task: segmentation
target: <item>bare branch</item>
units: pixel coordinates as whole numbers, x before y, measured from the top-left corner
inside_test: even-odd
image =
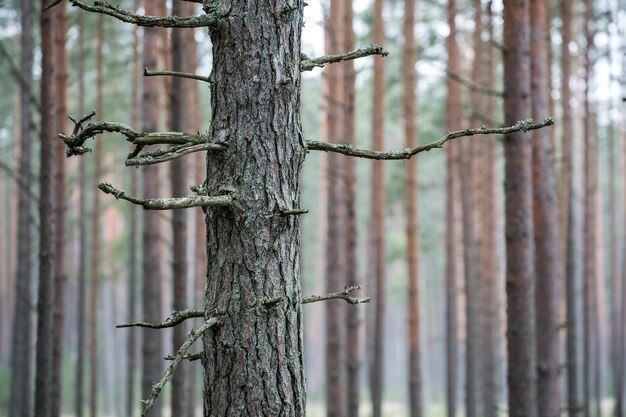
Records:
[[[181,311],[174,311],[165,321],[161,323],[139,322],[117,325],[116,328],[141,327],[147,328],[158,329],[173,327],[179,324],[188,319],[195,318],[204,318],[204,311],[194,310],[183,310]]]
[[[202,352],[196,352],[198,353],[193,353],[184,355],[182,359],[187,360],[191,362],[194,361],[201,359],[202,355]],[[166,360],[174,360],[176,356],[172,355],[168,355],[163,358]]]
[[[201,151],[221,151],[227,148],[224,145],[212,143],[203,143],[199,144],[187,144],[176,146],[170,148],[158,149],[152,151],[148,151],[138,155],[129,157],[125,162],[125,166],[134,166],[149,165],[173,160],[185,155]]]
[[[141,402],[144,404],[144,408],[142,412],[142,417],[146,417],[149,413],[156,399],[157,399],[165,385],[171,378],[176,368],[184,358],[189,348],[200,336],[213,327],[220,324],[220,320],[213,316],[197,329],[191,331],[187,339],[176,353],[171,364],[167,367],[160,380],[153,385],[152,391],[148,399]]]
[[[219,207],[232,207],[237,208],[237,205],[232,195],[209,196],[179,197],[181,198],[159,198],[143,199],[127,195],[122,191],[115,188],[110,183],[102,183],[97,187],[104,192],[113,195],[118,199],[122,199],[141,206],[147,210],[163,210],[182,209],[196,207],[206,207],[210,206]]]
[[[62,2],[64,0],[53,0],[51,1],[45,5],[43,7],[41,11],[42,13],[48,10]]]
[[[199,16],[180,17],[178,16],[152,16],[138,15],[114,6],[104,1],[95,0],[93,5],[88,5],[79,0],[68,0],[72,5],[84,10],[91,12],[105,14],[113,17],[121,21],[145,27],[162,27],[183,28],[210,27],[215,25],[219,20],[226,16],[220,16],[213,13],[209,13]]]
[[[321,68],[325,66],[325,64],[333,63],[356,59],[373,55],[387,56],[388,52],[384,50],[380,45],[372,44],[364,48],[360,48],[344,54],[323,56],[315,58],[310,58],[306,57],[301,61],[300,66],[301,71],[309,71],[317,67]]]
[[[483,126],[478,129],[467,129],[450,132],[434,142],[411,149],[410,148],[400,151],[392,151],[388,152],[363,149],[356,149],[349,145],[343,144],[336,144],[318,141],[304,141],[309,150],[315,150],[338,153],[349,156],[378,160],[402,160],[409,159],[417,154],[439,148],[443,148],[443,145],[450,140],[458,138],[477,135],[498,134],[507,134],[515,132],[523,132],[550,126],[554,124],[554,119],[550,117],[538,123],[534,123],[532,119],[521,121],[512,126],[500,128],[488,128]]]
[[[334,299],[342,299],[351,304],[355,305],[361,303],[366,303],[370,301],[372,297],[361,298],[351,297],[349,294],[357,290],[361,289],[359,285],[355,286],[349,287],[340,292],[326,294],[324,295],[313,295],[302,298],[302,304],[306,304],[320,301],[324,301]]]
[[[18,83],[22,91],[26,92],[32,105],[41,113],[41,106],[39,101],[36,96],[35,96],[31,87],[26,81],[22,75],[21,71],[15,63],[2,40],[0,40],[0,52],[5,58],[4,62],[6,62],[13,77]]]
[[[467,86],[471,90],[478,93],[496,96],[499,97],[503,97],[504,95],[503,91],[493,89],[489,87],[477,84],[459,74],[448,69],[446,69],[446,72],[449,77]]]
[[[151,71],[144,67],[144,76],[172,76],[191,79],[202,81],[209,83],[211,82],[208,76],[202,76],[195,74],[182,72],[172,71]]]

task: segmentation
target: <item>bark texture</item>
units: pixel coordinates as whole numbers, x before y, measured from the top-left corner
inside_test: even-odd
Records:
[[[228,146],[228,152],[208,155],[206,190],[210,195],[231,191],[242,207],[242,211],[210,207],[206,212],[207,246],[208,268],[205,310],[208,316],[213,309],[221,318],[222,325],[207,332],[203,338],[205,378],[204,393],[205,416],[239,415],[246,416],[267,415],[300,416],[305,414],[305,398],[302,330],[298,217],[279,215],[280,208],[297,209],[299,202],[299,174],[305,151],[302,138],[299,107],[300,71],[300,42],[303,1],[287,2],[276,0],[261,4],[253,0],[221,3],[218,8],[228,8],[231,17],[210,30],[213,47],[213,82],[211,86],[212,119],[211,138]],[[263,297],[283,297],[272,306],[263,304]]]
[[[537,414],[542,417],[559,417],[560,410],[559,369],[560,365],[559,344],[559,321],[560,279],[560,256],[556,184],[551,157],[551,141],[550,132],[546,129],[533,130],[533,206],[536,286],[535,291],[537,373]],[[534,119],[541,119],[548,116],[549,108],[549,71],[548,46],[549,38],[545,24],[548,5],[546,0],[531,2],[531,41],[532,55],[531,60],[532,82],[531,86],[532,102],[532,115]]]
[[[17,264],[15,286],[15,296],[11,353],[11,389],[9,407],[9,417],[28,417],[31,413],[32,334],[33,322],[31,313],[33,269],[31,258],[33,246],[31,242],[33,236],[32,232],[33,208],[30,192],[32,183],[31,164],[33,150],[31,125],[33,121],[32,106],[28,91],[20,89],[20,149],[19,172],[20,184],[18,198],[18,221]],[[20,69],[26,85],[33,85],[33,56],[32,1],[20,2],[21,28],[20,42],[21,52]]]
[[[531,136],[527,133],[515,133],[505,136],[505,209],[506,223],[505,227],[507,266],[507,329],[509,412],[510,417],[536,417],[536,369],[534,317],[534,273],[532,207]],[[530,57],[529,2],[525,0],[506,1],[504,9],[504,49],[505,123],[513,123],[517,120],[527,119],[530,114]]]

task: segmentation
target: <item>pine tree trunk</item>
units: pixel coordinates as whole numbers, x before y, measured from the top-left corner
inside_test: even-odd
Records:
[[[560,257],[556,184],[551,159],[551,137],[548,129],[538,129],[533,132],[533,207],[535,254],[535,271],[536,279],[535,302],[537,346],[537,406],[539,417],[558,417],[560,413],[559,372],[560,363],[559,350],[559,333]],[[545,24],[548,5],[546,0],[531,2],[531,9],[532,86],[532,115],[535,120],[540,120],[548,116],[549,108],[549,71],[548,46],[549,38]]]
[[[418,417],[422,415],[421,393],[420,334],[420,303],[419,280],[419,243],[418,200],[419,183],[417,173],[417,158],[411,158],[405,165],[406,231],[407,237],[408,293],[408,339],[409,373],[408,378],[410,417]],[[418,142],[417,115],[417,98],[416,71],[417,51],[415,39],[415,0],[405,0],[405,15],[403,27],[404,38],[403,59],[403,64],[405,91],[403,102],[404,112],[404,132],[406,148],[414,148]]]
[[[514,417],[536,417],[536,367],[534,319],[534,276],[532,206],[531,136],[527,133],[514,133],[505,136],[505,212],[506,216],[507,296],[508,321],[507,336],[509,404],[509,416]],[[504,57],[505,121],[507,125],[526,119],[530,116],[530,57],[529,2],[525,0],[515,0],[507,3],[504,9],[504,47],[506,51]]]
[[[218,9],[226,8],[233,17],[210,31],[213,47],[213,81],[211,85],[212,120],[211,137],[229,147],[227,152],[208,155],[207,192],[211,195],[232,191],[243,210],[209,208],[206,213],[207,235],[207,258],[214,261],[208,263],[207,288],[205,295],[206,314],[215,309],[221,320],[221,326],[209,330],[204,336],[203,362],[205,371],[204,398],[205,416],[240,415],[266,415],[301,416],[305,414],[305,402],[299,250],[299,221],[297,216],[281,215],[279,210],[299,208],[299,175],[305,152],[302,139],[299,107],[300,69],[300,43],[303,1],[285,4],[277,0],[262,4],[252,0],[217,5]],[[263,305],[264,298],[282,297],[276,305]],[[247,18],[250,13],[264,18]]]
[[[18,259],[15,284],[16,288],[15,295],[11,353],[11,390],[9,404],[9,417],[27,417],[31,415],[31,394],[30,389],[23,389],[31,386],[32,354],[32,331],[33,325],[31,309],[32,300],[33,267],[31,259],[33,232],[32,234],[33,203],[29,193],[32,184],[31,163],[33,150],[31,125],[33,120],[31,101],[27,90],[20,89],[20,148],[19,171],[20,184],[18,198],[18,230],[17,255]],[[22,75],[27,85],[33,85],[33,56],[32,1],[20,2],[21,30],[20,44],[21,50],[21,58],[20,67]]]

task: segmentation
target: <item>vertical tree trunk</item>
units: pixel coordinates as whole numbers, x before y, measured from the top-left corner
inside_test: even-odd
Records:
[[[354,286],[359,284],[357,274],[358,270],[357,255],[357,229],[356,206],[357,199],[356,188],[357,184],[356,171],[356,160],[352,158],[344,158],[344,178],[345,228],[344,226],[345,249],[346,287]],[[361,309],[357,306],[349,306],[346,310],[346,331],[345,335],[346,343],[346,387],[347,417],[358,417],[359,413],[360,395],[360,368],[361,364],[360,351],[360,337]],[[349,61],[342,64],[344,71],[344,91],[343,96],[344,104],[343,137],[346,142],[352,146],[356,146],[356,116],[355,109],[356,75],[353,61]],[[353,9],[352,2],[344,2],[343,15],[343,51],[350,51],[355,49],[355,35],[353,27]]]
[[[228,152],[208,155],[207,192],[212,195],[232,189],[243,210],[233,210],[209,208],[206,213],[208,259],[217,260],[208,264],[207,287],[205,298],[207,315],[215,308],[223,324],[205,333],[203,361],[205,372],[204,396],[205,416],[222,415],[228,411],[238,415],[305,416],[305,396],[303,355],[298,216],[280,215],[281,208],[296,209],[299,203],[299,174],[305,151],[301,134],[300,111],[300,43],[303,3],[299,0],[288,4],[281,1],[270,1],[261,5],[253,0],[219,4],[233,16],[245,16],[251,13],[264,18],[235,18],[210,31],[213,44],[213,82],[211,86],[212,119],[211,128],[212,137],[228,146]],[[282,296],[275,306],[264,306],[263,299]]]
[[[53,37],[49,35],[53,29],[53,12],[47,11],[40,16],[41,28],[42,73],[41,82],[41,150],[40,154],[39,233],[40,238],[39,253],[39,280],[37,310],[36,369],[34,414],[38,417],[50,417],[52,401],[51,395],[53,327],[52,304],[54,293],[54,262],[55,252],[54,203],[53,185],[54,175],[54,143],[56,136],[54,121],[54,48]],[[47,2],[42,0],[42,5]]]
[[[328,225],[327,232],[325,285],[326,292],[332,292],[345,286],[345,275],[344,236],[342,228],[343,212],[343,158],[338,154],[332,154],[328,154],[327,174],[327,213]],[[325,303],[326,314],[326,404],[328,417],[341,417],[345,415],[345,369],[343,365],[343,325],[345,309],[343,303],[331,302]],[[324,68],[325,94],[325,135],[329,142],[339,143],[343,141],[344,92],[343,81],[344,73],[342,65],[331,65]],[[344,32],[342,14],[345,1],[331,0],[330,9],[325,21],[325,53],[329,55],[341,53]]]
[[[52,404],[51,417],[59,417],[61,413],[61,374],[63,339],[64,307],[65,255],[65,235],[64,231],[65,221],[65,167],[66,159],[64,143],[58,139],[55,143],[55,161],[56,169],[54,181],[55,207],[55,233],[57,241],[55,259],[55,289],[53,329],[53,370],[51,383],[52,389]],[[61,3],[54,8],[55,20],[54,28],[55,56],[55,128],[57,132],[66,131],[65,127],[68,114],[66,86],[67,78],[67,53],[66,48],[67,26],[67,8],[66,3]]]
[[[536,280],[535,301],[537,349],[537,407],[538,415],[544,417],[559,417],[560,411],[559,372],[560,363],[559,352],[559,316],[560,258],[558,222],[558,209],[556,197],[556,184],[550,156],[551,140],[549,129],[538,129],[533,132],[533,207],[535,254],[535,270]],[[548,54],[549,37],[545,25],[548,2],[543,0],[531,2],[531,24],[532,116],[536,121],[548,116],[549,107]]]
[[[102,171],[102,158],[103,148],[101,139],[96,137],[94,149],[95,156],[94,173],[94,203],[92,215],[92,241],[90,311],[90,417],[96,417],[98,410],[98,379],[99,375],[98,362],[98,314],[99,288],[100,284],[99,275],[100,269],[99,265],[100,261],[100,194],[97,190]],[[97,25],[96,50],[96,112],[101,119],[103,115],[103,52],[104,30],[104,17],[99,14]]]
[[[142,293],[143,319],[151,321],[158,321],[162,319],[162,272],[160,267],[162,260],[160,225],[159,213],[148,211],[143,211],[143,261],[142,270],[143,286]],[[143,343],[142,398],[148,398],[152,390],[152,385],[159,380],[164,366],[162,358],[163,354],[162,334],[150,329],[143,329]],[[158,130],[159,107],[158,103],[159,79],[155,77],[143,77],[142,113],[142,131],[151,132]],[[158,52],[157,47],[159,31],[153,28],[143,28],[143,67],[152,68],[157,68]],[[142,187],[145,198],[151,198],[159,195],[159,182],[157,166],[152,165],[143,169],[142,178]],[[159,5],[153,1],[146,1],[144,5],[146,15],[158,15]],[[157,417],[161,415],[162,401],[157,398],[151,412],[151,416]]]
[[[411,417],[420,417],[422,413],[421,395],[420,332],[420,304],[419,281],[419,248],[418,197],[419,183],[417,173],[417,158],[412,158],[406,162],[405,167],[406,228],[407,240],[408,288],[408,326],[409,404]],[[404,39],[403,57],[404,87],[405,92],[403,101],[404,113],[404,131],[406,148],[414,148],[418,142],[417,115],[416,107],[417,101],[416,71],[417,51],[415,39],[415,0],[405,0],[405,14],[403,27]]]
[[[447,417],[456,417],[457,405],[456,401],[458,370],[458,310],[457,293],[458,289],[457,278],[459,271],[457,260],[458,246],[456,227],[456,218],[458,213],[457,200],[460,148],[458,143],[451,143],[447,148],[447,173],[446,192],[447,196],[446,209],[446,376]],[[460,128],[461,122],[461,94],[459,82],[448,76],[447,81],[447,99],[446,103],[447,113],[446,130],[451,131]],[[450,72],[458,73],[459,67],[459,58],[456,37],[456,27],[455,20],[457,9],[455,0],[448,0],[447,15],[449,30],[447,41],[448,67]]]
[[[32,179],[31,169],[32,149],[32,108],[28,91],[20,88],[20,145],[18,201],[18,231],[17,254],[18,258],[15,285],[15,296],[11,353],[11,374],[12,378],[9,408],[9,417],[27,417],[31,415],[31,384],[32,356],[31,352],[33,323],[31,310],[32,272],[33,267],[31,259],[33,235],[31,221],[34,214],[30,194]],[[21,32],[20,42],[21,52],[20,70],[25,82],[29,86],[33,84],[33,60],[32,1],[20,2]]]
[[[375,297],[373,333],[367,336],[373,340],[369,368],[369,379],[373,410],[373,417],[381,417],[384,388],[384,328],[385,306],[385,276],[386,272],[385,247],[385,212],[384,161],[374,161],[372,173],[372,234],[373,264],[374,270],[369,272],[376,281]],[[383,150],[384,146],[385,90],[384,59],[377,55],[374,59],[374,87],[372,115],[373,150]],[[384,0],[374,0],[374,44],[383,45],[385,40],[384,23],[382,14]]]
[[[173,251],[173,311],[181,311],[189,307],[187,296],[188,267],[187,262],[187,213],[183,210],[174,210],[172,221]],[[190,385],[190,368],[188,363],[181,363],[172,378],[172,400],[171,409],[172,415],[179,417],[189,417],[188,396]],[[187,131],[186,115],[187,93],[185,80],[180,77],[172,77],[170,98],[171,130],[183,132]],[[171,53],[172,70],[180,72],[191,72],[186,68],[187,60],[187,41],[184,33],[180,30],[172,30]],[[179,158],[171,162],[171,184],[173,197],[181,197],[185,195],[188,187],[187,159]],[[185,322],[173,329],[173,352],[177,351],[184,343],[188,334],[188,327]],[[174,1],[172,7],[172,15],[177,16],[184,15],[187,8],[181,1]]]
[[[505,203],[506,223],[507,289],[508,322],[507,335],[509,404],[509,416],[514,417],[536,417],[536,364],[535,355],[533,269],[534,262],[533,253],[531,145],[530,134],[523,132],[506,135],[505,141]],[[507,2],[504,8],[504,46],[505,124],[513,124],[520,120],[527,119],[530,114],[530,59],[529,4],[528,0],[514,0]]]

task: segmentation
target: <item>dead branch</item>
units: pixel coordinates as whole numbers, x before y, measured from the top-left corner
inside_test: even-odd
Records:
[[[21,71],[15,63],[12,58],[5,46],[4,42],[0,39],[0,52],[5,58],[4,62],[6,62],[9,67],[10,72],[13,77],[18,83],[20,85],[20,89],[27,94],[32,105],[36,108],[39,113],[41,112],[41,105],[37,97],[35,96],[31,87],[26,81],[22,75]]]
[[[349,294],[362,288],[359,285],[355,286],[349,287],[340,292],[331,293],[322,295],[313,295],[302,298],[302,304],[306,304],[320,301],[324,301],[334,299],[342,299],[351,304],[355,305],[361,303],[366,303],[370,301],[372,297],[361,298],[351,297]]]
[[[327,64],[351,60],[373,55],[379,55],[384,57],[388,55],[388,52],[384,50],[380,45],[372,44],[364,48],[360,48],[340,55],[328,55],[315,58],[309,58],[305,56],[303,60],[301,61],[300,66],[301,71],[309,71],[317,67],[321,68]]]
[[[488,128],[483,126],[478,129],[467,129],[449,132],[434,142],[414,148],[400,151],[376,151],[364,149],[356,149],[349,145],[343,144],[336,144],[318,141],[304,141],[309,150],[315,150],[338,153],[349,156],[378,160],[402,160],[409,159],[417,154],[439,148],[443,148],[444,143],[457,138],[477,135],[498,134],[507,134],[515,132],[524,132],[549,126],[554,125],[554,119],[550,117],[538,123],[534,123],[532,119],[523,120],[509,127],[497,128]]]
[[[134,166],[149,165],[173,160],[182,156],[199,151],[220,151],[226,149],[225,145],[210,143],[203,143],[201,144],[186,144],[168,148],[158,149],[151,151],[147,151],[135,156],[130,155],[125,162],[125,166]]]
[[[142,417],[146,417],[149,413],[156,399],[157,399],[165,385],[171,378],[175,370],[179,364],[184,358],[189,348],[200,336],[213,327],[220,324],[220,320],[216,317],[212,317],[206,321],[203,325],[196,329],[191,331],[187,339],[177,352],[173,359],[171,364],[167,368],[159,381],[153,385],[152,391],[149,397],[144,401],[142,401],[144,408],[142,412]]]
[[[210,83],[210,78],[206,76],[203,76],[195,74],[175,71],[151,71],[146,68],[144,68],[143,76],[172,76],[191,79],[202,81]]]
[[[503,91],[495,90],[489,87],[475,83],[459,74],[448,69],[446,69],[446,72],[449,77],[467,86],[470,90],[478,93],[500,97],[504,96]]]
[[[108,15],[113,17],[121,21],[145,27],[161,27],[184,28],[207,27],[213,26],[222,18],[227,16],[221,16],[214,13],[209,13],[198,16],[181,17],[177,16],[155,16],[137,15],[103,1],[96,0],[93,5],[86,4],[79,0],[68,0],[72,5],[86,11]]]
[[[183,356],[183,359],[191,362],[194,361],[201,359],[202,353],[203,352],[196,352],[198,353],[187,354]],[[174,355],[168,355],[163,358],[166,360],[172,360],[176,359]]]
[[[127,195],[122,191],[115,188],[110,183],[102,183],[97,187],[107,194],[112,194],[118,199],[122,199],[141,206],[147,210],[164,210],[181,209],[197,207],[207,207],[211,206],[218,207],[228,207],[239,208],[232,195],[206,196],[181,197],[179,198],[155,198],[143,199]]]
[[[181,311],[174,311],[165,321],[160,323],[142,322],[136,322],[125,324],[117,325],[116,328],[141,327],[147,328],[158,329],[173,327],[179,324],[188,319],[195,318],[204,318],[204,311],[194,310],[183,310]]]

